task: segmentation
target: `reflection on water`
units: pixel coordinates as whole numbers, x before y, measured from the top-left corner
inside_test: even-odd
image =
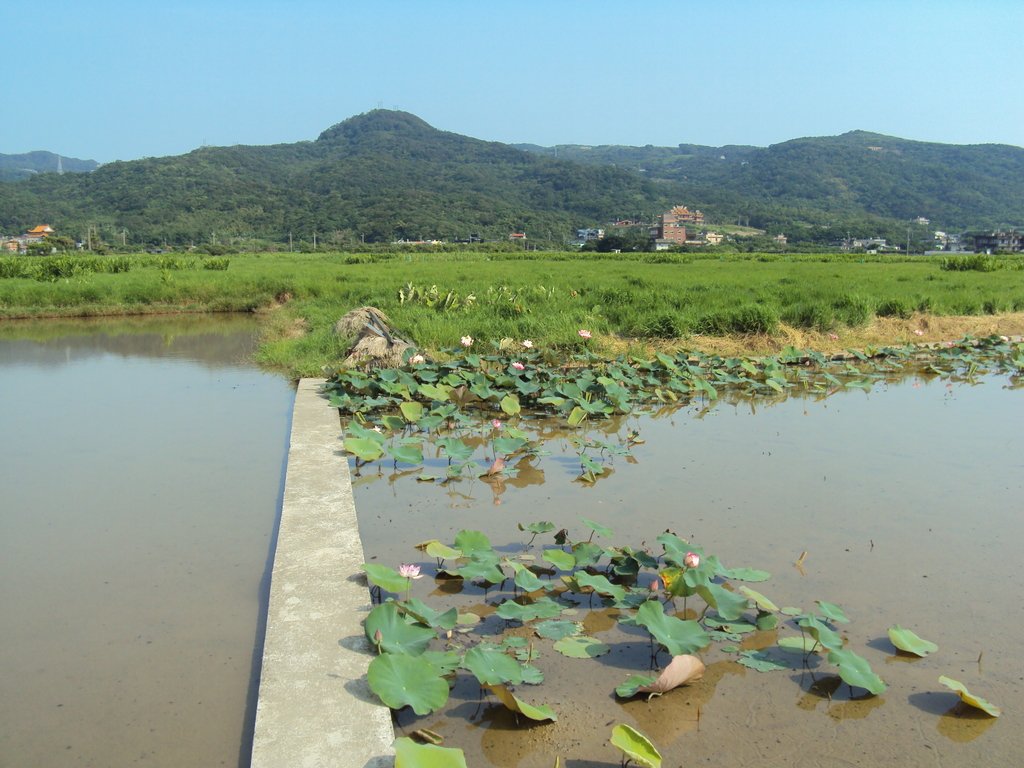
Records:
[[[591,484],[578,482],[582,467],[568,432],[550,422],[537,425],[552,455],[519,460],[515,477],[416,482],[424,470],[378,463],[359,468],[356,495],[365,549],[375,562],[390,564],[413,560],[433,568],[412,546],[433,537],[450,544],[460,528],[482,529],[496,545],[529,541],[517,524],[547,519],[579,541],[589,534],[579,518],[592,519],[615,530],[614,544],[649,545],[667,528],[717,554],[727,566],[763,568],[774,576],[756,588],[779,605],[811,609],[817,599],[841,604],[852,622],[840,628],[849,648],[865,657],[890,687],[874,698],[838,682],[834,666],[816,657],[792,656],[793,671],[759,673],[739,666],[717,644],[703,654],[709,670],[703,681],[649,701],[618,702],[611,691],[631,673],[645,671],[649,656],[646,639],[601,616],[588,620],[588,631],[614,650],[595,660],[566,659],[538,640],[543,686],[522,686],[517,694],[534,704],[550,704],[561,716],[557,723],[523,729],[462,673],[451,697],[458,718],[399,716],[400,730],[429,727],[447,736],[446,745],[464,747],[469,765],[548,766],[558,754],[578,765],[609,764],[619,756],[606,742],[613,723],[626,722],[651,735],[670,764],[864,766],[1013,765],[1024,751],[1024,730],[1010,722],[1024,710],[1016,637],[1024,486],[1024,397],[995,376],[972,384],[911,375],[886,381],[871,391],[841,391],[829,396],[691,404],[679,409],[585,424],[574,436],[621,446],[635,430],[641,439],[628,456],[602,455],[610,471]],[[1005,711],[999,722],[966,712],[937,678],[947,673]],[[939,652],[921,660],[897,657],[885,633],[897,623],[939,644]],[[497,602],[499,594],[469,586],[462,593],[428,595],[431,586],[423,579],[412,590],[439,608],[448,601]],[[743,649],[772,646],[775,633],[757,633],[743,639]],[[426,473],[444,476],[445,459],[429,458]],[[530,553],[552,544],[549,534],[537,538]]]
[[[260,595],[279,498],[293,392],[285,379],[262,373],[246,362],[254,346],[255,326],[251,318],[186,318],[177,320],[0,324],[0,485],[5,496],[0,514],[0,608],[4,621],[4,651],[0,665],[0,766],[247,765],[253,662],[259,635]]]

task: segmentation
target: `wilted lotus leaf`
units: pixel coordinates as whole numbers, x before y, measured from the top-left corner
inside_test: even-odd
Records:
[[[923,639],[910,630],[903,628],[898,625],[894,625],[888,629],[888,635],[890,640],[896,648],[902,651],[923,657],[938,650],[938,646],[934,643]]]
[[[1001,714],[1001,709],[987,701],[970,693],[968,689],[960,682],[945,676],[939,676],[939,682],[959,695],[962,701],[970,706],[978,709],[993,717],[999,717]]]
[[[697,657],[690,654],[683,654],[674,657],[653,682],[642,685],[638,688],[639,692],[662,694],[679,686],[701,679],[705,670],[705,664]]]
[[[647,737],[635,729],[625,724],[618,724],[613,728],[610,742],[626,755],[627,762],[632,761],[645,768],[660,768],[662,761],[661,755]]]

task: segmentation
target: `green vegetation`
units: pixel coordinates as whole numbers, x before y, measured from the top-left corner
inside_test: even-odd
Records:
[[[711,258],[697,254],[455,253],[430,254],[410,251],[355,254],[237,254],[227,258],[187,254],[0,258],[0,318],[63,315],[137,314],[176,311],[268,311],[261,361],[301,375],[317,375],[344,355],[345,341],[332,334],[338,317],[358,306],[373,305],[383,310],[407,338],[429,353],[448,348],[465,334],[484,344],[506,338],[534,340],[546,348],[580,349],[580,328],[594,332],[593,352],[615,352],[631,343],[687,342],[697,334],[772,334],[785,327],[846,335],[878,317],[903,317],[924,311],[932,315],[977,315],[1024,311],[1024,258],[985,257],[1000,267],[994,271],[950,271],[936,260],[826,255],[738,255]]]
[[[675,203],[704,210],[709,225],[748,225],[772,235],[785,232],[791,248],[827,246],[842,238],[880,236],[919,251],[931,242],[933,228],[959,233],[968,228],[1017,226],[1024,203],[1024,149],[1000,145],[954,146],[910,141],[858,131],[835,137],[798,139],[769,147],[517,147],[436,130],[412,114],[378,109],[327,128],[315,141],[267,146],[204,147],[184,155],[105,164],[88,173],[40,173],[5,182],[4,157],[0,155],[0,232],[13,234],[40,223],[100,249],[126,244],[156,248],[194,245],[219,250],[342,249],[401,239],[468,239],[473,236],[505,244],[511,232],[526,232],[529,245],[562,248],[578,227],[597,226],[628,216],[649,221]],[[55,156],[39,152],[38,168],[55,167]],[[774,243],[766,236],[749,244],[764,250]],[[930,225],[907,225],[920,215],[931,219]],[[24,168],[30,159],[23,155],[8,161]]]

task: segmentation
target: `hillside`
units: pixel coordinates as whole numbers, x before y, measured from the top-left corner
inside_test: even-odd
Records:
[[[89,173],[40,173],[0,184],[0,232],[12,233],[45,221],[71,237],[84,239],[87,228],[110,243],[123,237],[134,244],[241,243],[312,241],[334,247],[399,239],[459,239],[474,235],[505,242],[512,231],[526,231],[532,243],[563,244],[577,227],[600,225],[617,217],[652,217],[672,204],[703,209],[709,223],[738,223],[789,236],[790,243],[826,244],[844,236],[882,236],[903,243],[910,221],[923,215],[931,224],[914,228],[914,241],[925,242],[934,228],[955,232],[978,227],[1020,226],[1024,221],[1024,149],[999,145],[962,146],[915,142],[857,130],[840,136],[797,139],[768,147],[683,145],[668,147],[506,145],[437,130],[410,113],[376,109],[328,128],[312,141],[266,146],[204,147],[184,155],[106,164]],[[40,163],[56,164],[56,155],[34,152]]]
[[[315,141],[259,147],[243,146],[199,149],[185,155],[107,164],[88,175],[39,176],[0,186],[0,230],[16,230],[39,221],[51,222],[59,231],[83,233],[90,224],[116,233],[126,228],[136,242],[224,242],[232,238],[311,239],[315,232],[324,243],[467,237],[472,234],[505,241],[511,231],[526,231],[530,237],[561,242],[575,228],[628,212],[659,210],[679,198],[677,184],[647,180],[638,174],[608,166],[591,166],[538,156],[504,145],[437,130],[411,114],[378,109],[349,119],[324,131]]]
[[[583,163],[628,168],[648,178],[679,183],[685,190],[688,204],[716,213],[721,220],[749,219],[749,224],[771,230],[847,225],[857,228],[877,218],[888,220],[888,226],[902,226],[921,215],[931,220],[933,227],[957,231],[973,227],[1020,226],[1024,221],[1024,149],[1005,145],[950,145],[911,141],[863,131],[853,131],[839,136],[797,139],[763,148],[744,146],[703,147],[690,144],[673,147],[645,147],[560,145],[548,148],[518,144],[524,150]]]
[[[96,169],[99,165],[96,161],[59,156],[51,152],[43,151],[35,151],[21,154],[0,154],[0,181],[13,181],[26,178],[39,173],[58,172],[75,173],[90,172]]]

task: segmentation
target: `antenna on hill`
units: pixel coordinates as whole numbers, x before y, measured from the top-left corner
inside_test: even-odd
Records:
[[[62,158],[58,153],[57,158],[57,173],[61,176],[64,172],[62,165]]]

